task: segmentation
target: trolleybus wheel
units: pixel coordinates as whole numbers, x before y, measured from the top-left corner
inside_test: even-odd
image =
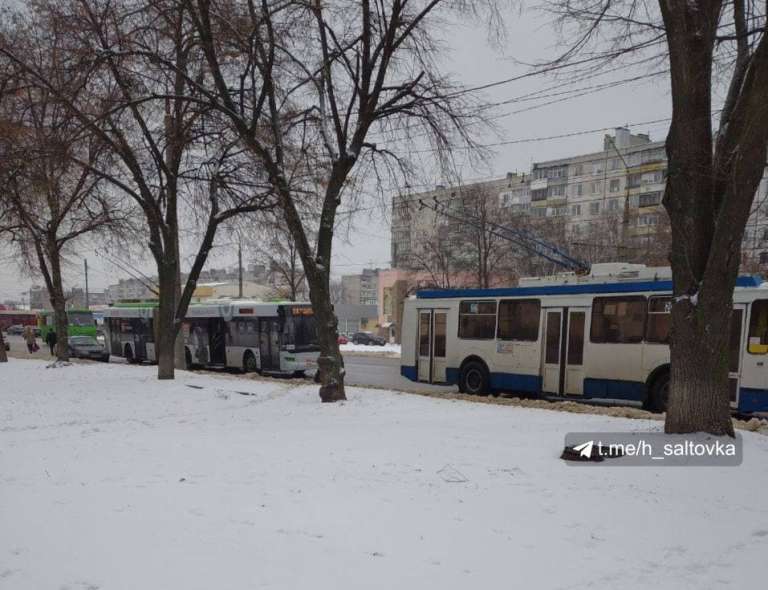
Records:
[[[643,405],[644,409],[656,413],[661,413],[666,411],[669,395],[670,377],[669,373],[665,371],[654,380],[649,390],[647,398]]]
[[[460,376],[460,390],[470,395],[479,395],[488,393],[490,388],[488,371],[482,363],[475,361],[470,361],[463,366]]]

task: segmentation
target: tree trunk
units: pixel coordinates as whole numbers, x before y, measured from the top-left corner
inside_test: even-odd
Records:
[[[695,305],[687,298],[679,299],[673,306],[672,312],[671,381],[665,428],[666,433],[706,432],[718,435],[734,435],[730,413],[728,372],[729,356],[730,312],[722,313],[732,308],[732,288],[723,282],[701,290]]]
[[[322,402],[332,402],[346,400],[344,384],[345,368],[338,342],[338,321],[333,309],[327,283],[322,276],[307,276],[310,286],[310,297],[313,307],[317,325],[317,332],[320,349],[320,354],[318,358],[318,366],[320,373],[321,385],[319,394]]]
[[[174,379],[176,328],[175,324],[176,304],[176,270],[175,265],[162,264],[158,266],[159,275],[158,279],[159,285],[159,303],[157,313],[157,336],[156,349],[158,365],[158,379],[164,380],[169,379]]]
[[[2,329],[0,329],[0,363],[4,363],[8,362],[8,359],[7,354],[5,349],[5,345],[4,338],[2,333]]]
[[[68,336],[68,323],[62,276],[58,251],[50,258],[51,280],[52,284],[49,294],[54,311],[54,327],[57,339],[55,347],[55,355],[58,361],[69,361]]]

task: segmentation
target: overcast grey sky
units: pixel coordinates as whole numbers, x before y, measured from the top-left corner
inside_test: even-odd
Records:
[[[525,140],[629,124],[633,132],[649,133],[654,140],[664,138],[669,124],[631,125],[670,117],[670,103],[667,78],[663,76],[642,80],[544,106],[539,105],[563,98],[562,90],[583,87],[646,73],[648,70],[624,70],[603,78],[566,86],[550,77],[535,77],[495,87],[485,92],[484,97],[493,102],[506,101],[530,93],[553,87],[534,101],[515,102],[499,108],[502,137],[488,137],[488,143]],[[558,52],[555,34],[543,16],[532,11],[508,17],[509,35],[502,54],[490,47],[482,26],[456,25],[446,31],[445,70],[468,87],[506,79],[524,73],[526,68],[514,62],[533,63],[552,57]],[[488,168],[464,171],[464,178],[499,176],[509,171],[528,172],[532,162],[552,159],[602,149],[603,130],[593,133],[545,141],[527,141],[497,147]],[[334,275],[358,272],[365,266],[384,267],[389,265],[390,247],[388,220],[378,208],[357,216],[355,229],[346,240],[340,236],[334,246]],[[0,251],[0,299],[19,299],[33,281],[19,272],[12,254]],[[89,261],[91,290],[100,290],[127,274],[85,248],[82,253]],[[231,247],[222,246],[214,249],[209,266],[229,266],[235,262],[236,254]],[[76,259],[67,274],[66,288],[83,285],[82,259]],[[135,262],[146,274],[155,274],[151,260]]]

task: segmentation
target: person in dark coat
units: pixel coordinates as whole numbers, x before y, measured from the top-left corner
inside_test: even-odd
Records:
[[[57,341],[57,336],[55,330],[50,330],[47,334],[45,338],[46,343],[49,345],[51,356],[55,356],[55,349]]]

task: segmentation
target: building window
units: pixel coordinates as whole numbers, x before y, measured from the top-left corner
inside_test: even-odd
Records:
[[[508,300],[499,302],[498,338],[504,340],[527,341],[538,341],[540,314],[540,300]]]
[[[620,161],[618,158],[614,158],[610,160],[610,169],[612,170],[616,170],[620,168]]]
[[[546,189],[531,190],[531,201],[539,201],[547,199],[547,194],[548,190]]]
[[[573,167],[573,175],[575,176],[579,176],[583,174],[583,166],[582,164],[578,164]]]
[[[648,305],[648,318],[646,332],[646,341],[653,343],[661,343],[668,344],[670,340],[671,313],[672,297],[650,297]]]
[[[608,210],[612,212],[615,212],[619,210],[619,199],[610,199],[608,202]]]
[[[641,296],[628,296],[626,297],[598,297],[593,300],[591,330],[591,342],[598,343],[640,343],[644,337],[646,309],[647,305],[645,298]]]
[[[571,205],[571,215],[574,216],[580,216],[581,214],[581,204]]]
[[[463,301],[460,303],[459,316],[459,324],[458,337],[464,339],[493,339],[496,327],[496,301]]]
[[[577,184],[576,187],[576,195],[578,196],[582,196],[583,194],[583,184]]]
[[[643,175],[639,173],[638,173],[628,175],[627,183],[629,188],[637,188],[641,186],[642,176]]]
[[[637,227],[648,226],[653,226],[657,225],[658,221],[658,216],[655,214],[644,214],[638,216],[637,221]]]
[[[591,186],[591,191],[593,194],[597,194],[601,193],[602,189],[602,182],[593,182]]]
[[[639,207],[655,206],[660,204],[662,196],[661,192],[653,192],[639,195]]]
[[[591,215],[596,215],[600,213],[600,202],[591,202],[590,205],[589,210]]]
[[[618,192],[620,189],[620,179],[612,179],[610,180],[609,191],[612,192]]]
[[[533,207],[532,206],[531,211],[532,216],[537,217],[546,217],[547,213],[547,208],[545,207]]]
[[[759,263],[762,264],[768,264],[768,252],[760,252],[759,255]]]
[[[762,300],[757,300],[752,303],[747,349],[750,354],[768,354],[768,299]]]
[[[592,164],[593,174],[599,174],[603,172],[603,162],[601,161],[597,161],[599,162],[595,162]]]
[[[554,197],[565,196],[566,185],[553,185],[548,188],[548,197]]]

